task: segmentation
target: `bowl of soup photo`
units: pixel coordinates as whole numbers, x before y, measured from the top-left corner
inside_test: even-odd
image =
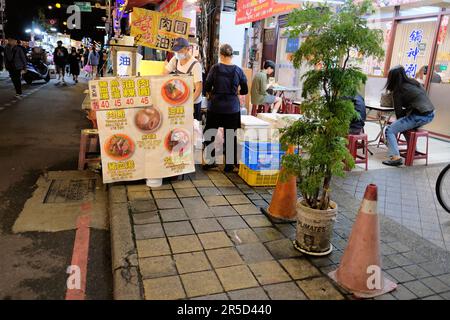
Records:
[[[183,80],[179,79],[171,79],[163,84],[162,89],[162,96],[165,101],[173,105],[180,104],[185,103],[189,96],[189,88],[187,84]]]
[[[135,144],[131,138],[124,134],[114,134],[113,136],[109,137],[104,145],[104,150],[109,157],[115,160],[125,160],[129,158],[133,155],[135,148]]]
[[[162,115],[160,111],[156,107],[150,106],[137,112],[134,119],[135,124],[138,129],[147,133],[151,133],[156,131],[160,128],[162,121]]]

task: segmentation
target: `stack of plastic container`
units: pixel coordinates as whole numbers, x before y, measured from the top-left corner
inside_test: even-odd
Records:
[[[276,134],[278,130],[273,130],[268,122],[264,121],[253,116],[241,116],[241,128],[238,132],[238,140],[239,144],[238,151],[240,155],[240,165],[239,174],[250,186],[272,186],[276,185],[279,173],[281,157],[285,153],[281,149]]]

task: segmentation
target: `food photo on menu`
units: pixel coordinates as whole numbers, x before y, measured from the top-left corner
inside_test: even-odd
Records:
[[[156,131],[161,127],[163,120],[163,116],[160,110],[154,106],[150,106],[137,112],[135,118],[135,124],[138,129],[144,132],[148,133],[152,133]]]

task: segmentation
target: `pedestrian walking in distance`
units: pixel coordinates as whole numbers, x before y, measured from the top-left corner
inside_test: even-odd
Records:
[[[10,38],[7,45],[5,47],[5,65],[10,75],[12,81],[15,88],[16,93],[16,97],[20,97],[22,94],[21,78],[22,74],[26,72],[27,61],[24,52],[21,47],[17,46],[17,40]]]
[[[81,56],[79,52],[77,52],[76,48],[72,46],[71,51],[71,52],[68,58],[69,68],[70,66],[70,72],[72,76],[75,83],[78,83],[78,77],[80,73],[80,68]]]
[[[97,76],[98,67],[100,60],[100,54],[97,52],[95,44],[91,47],[88,57],[88,61],[86,66],[86,70],[89,74],[90,79],[95,79]]]
[[[62,80],[63,84],[66,84],[65,79],[65,67],[67,63],[68,54],[68,50],[64,47],[62,45],[62,41],[57,41],[57,46],[54,51],[53,55],[54,63],[56,68],[56,72],[58,75],[58,81],[60,82],[62,77]]]

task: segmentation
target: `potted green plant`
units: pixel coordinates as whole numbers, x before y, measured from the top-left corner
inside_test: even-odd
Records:
[[[295,10],[288,16],[289,37],[305,37],[299,48],[294,54],[294,65],[297,69],[304,61],[312,67],[303,75],[302,104],[303,119],[298,120],[284,130],[280,139],[283,149],[290,145],[296,146],[302,151],[297,154],[288,154],[283,157],[282,164],[285,170],[283,175],[294,175],[298,177],[298,187],[302,195],[297,204],[297,234],[294,244],[298,250],[311,255],[326,255],[332,251],[330,240],[339,205],[330,199],[330,183],[334,175],[343,176],[345,164],[353,168],[354,162],[347,148],[347,137],[350,123],[357,115],[350,97],[354,97],[360,87],[366,80],[366,75],[357,67],[350,64],[352,52],[357,52],[360,57],[372,56],[380,58],[384,55],[381,45],[383,38],[382,31],[369,29],[363,16],[373,11],[370,0],[356,4],[352,1],[347,1],[337,11],[327,4],[314,7],[308,4],[300,10]]]

